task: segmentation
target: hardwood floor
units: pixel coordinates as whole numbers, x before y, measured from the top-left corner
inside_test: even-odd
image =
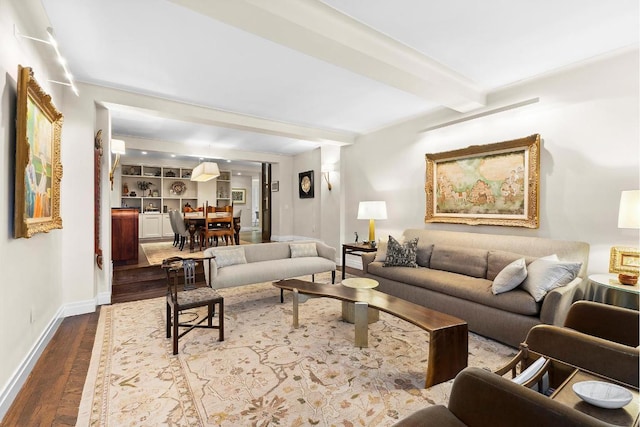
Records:
[[[97,312],[65,318],[48,345],[2,421],[0,426],[75,426],[83,388],[89,366],[100,310],[99,306]],[[163,287],[157,291],[145,294],[145,297],[164,296],[165,288]],[[348,268],[347,273],[358,275],[362,271]],[[140,299],[134,295],[121,299],[130,301]],[[245,236],[244,240],[250,241],[251,236]]]

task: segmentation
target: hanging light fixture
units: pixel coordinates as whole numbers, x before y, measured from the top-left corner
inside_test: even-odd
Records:
[[[190,181],[195,181],[202,182],[211,180],[220,176],[220,172],[217,163],[211,162],[202,162],[197,167],[193,169]]]

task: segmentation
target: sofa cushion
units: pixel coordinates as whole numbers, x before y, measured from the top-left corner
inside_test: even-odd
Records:
[[[487,260],[488,252],[487,250],[444,245],[434,245],[430,261],[430,268],[440,270],[452,272],[478,278],[485,278],[487,267]]]
[[[383,263],[373,262],[368,265],[368,274],[395,281],[414,286],[420,287],[451,296],[464,299],[514,313],[530,316],[538,315],[540,308],[531,295],[527,292],[518,288],[499,295],[493,295],[491,288],[492,282],[482,278],[476,278],[465,275],[421,267],[410,269],[399,267],[383,267]]]
[[[520,258],[506,266],[495,278],[492,283],[492,291],[494,295],[506,292],[514,289],[522,283],[527,276],[527,271],[524,257]]]
[[[386,267],[397,266],[418,268],[416,261],[418,237],[410,240],[410,241],[401,244],[396,239],[389,235],[389,240],[387,246],[387,250],[386,259],[384,265]]]
[[[216,278],[212,285],[215,288],[223,288],[286,279],[335,270],[335,263],[322,257],[309,257],[305,258],[289,258],[250,263],[243,265],[232,265],[219,270]]]
[[[240,264],[246,264],[247,262],[245,256],[244,247],[236,247],[238,248],[233,248],[222,251],[217,251],[214,253],[215,257],[215,261],[218,268],[221,268],[233,265]]]
[[[528,275],[521,287],[532,295],[535,301],[541,301],[547,293],[551,290],[568,284],[576,277],[582,266],[582,262],[564,262],[551,260],[544,257],[533,262],[527,267]]]
[[[305,243],[289,243],[291,254],[291,258],[306,257],[314,257],[318,256],[315,242],[309,242]]]

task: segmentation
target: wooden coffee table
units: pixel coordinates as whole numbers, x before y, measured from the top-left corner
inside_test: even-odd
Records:
[[[354,303],[355,313],[355,345],[359,347],[368,347],[368,331],[367,312],[369,307],[383,311],[418,326],[430,334],[425,386],[426,388],[453,378],[468,365],[468,326],[466,322],[460,319],[372,289],[359,289],[336,285],[315,283],[294,279],[275,282],[273,286],[283,289],[293,291],[293,325],[296,329],[299,324],[299,303],[304,301],[299,294],[332,298]]]

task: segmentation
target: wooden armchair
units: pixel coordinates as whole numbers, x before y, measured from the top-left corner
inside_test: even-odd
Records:
[[[225,239],[225,245],[234,244],[233,206],[226,206],[224,207],[218,207],[214,208],[214,212],[207,212],[205,219],[205,226],[202,231],[201,242],[201,249],[206,248],[209,238],[215,239],[216,245],[219,237]]]
[[[223,297],[205,283],[197,283],[196,266],[201,263],[211,263],[213,257],[200,259],[174,257],[163,260],[162,267],[166,272],[168,289],[166,299],[166,338],[173,338],[173,355],[178,354],[178,340],[186,334],[195,328],[210,328],[219,330],[219,341],[224,341],[224,318]],[[207,306],[207,314],[201,318],[188,323],[179,321],[180,313],[186,310]],[[215,314],[215,305],[218,305],[218,324],[214,325],[212,321]],[[180,332],[179,327],[188,328]],[[207,320],[206,326],[201,324]],[[204,272],[210,272],[211,268]]]

